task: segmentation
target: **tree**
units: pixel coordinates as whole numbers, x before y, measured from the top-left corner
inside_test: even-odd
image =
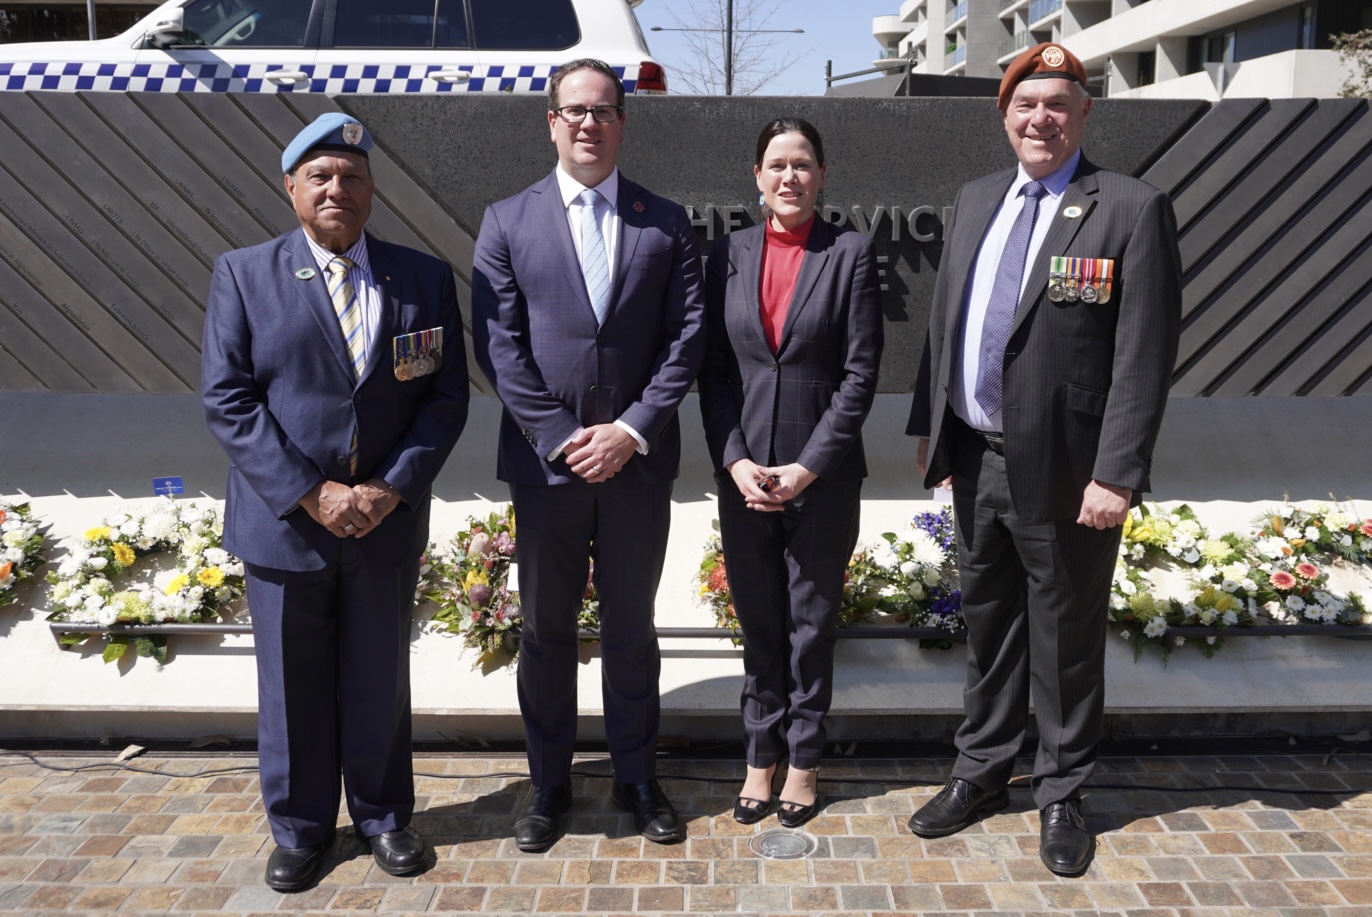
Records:
[[[1346,98],[1372,98],[1372,28],[1353,33],[1347,33],[1331,36],[1333,49],[1338,52],[1341,60],[1348,68],[1349,74],[1342,88],[1341,95]]]
[[[779,15],[783,7],[781,0],[732,0],[733,23],[732,92],[738,96],[757,93],[793,64],[801,54],[787,47],[788,37],[783,33],[768,30],[769,22],[775,30],[787,22]],[[690,94],[724,94],[726,85],[726,40],[729,0],[686,0],[684,15],[673,9],[671,15],[688,49],[686,60],[676,62],[671,76]]]

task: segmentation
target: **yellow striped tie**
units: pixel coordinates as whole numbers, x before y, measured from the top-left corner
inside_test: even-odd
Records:
[[[348,271],[356,265],[351,259],[338,255],[327,266],[328,274],[328,292],[341,327],[352,363],[355,380],[359,379],[365,366],[365,345],[360,302],[353,285],[347,278]],[[354,430],[349,452],[350,474],[356,478],[359,453],[356,428]]]

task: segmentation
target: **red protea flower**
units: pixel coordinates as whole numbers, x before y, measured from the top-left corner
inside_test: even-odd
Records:
[[[723,563],[719,563],[710,573],[707,583],[711,591],[718,592],[723,592],[727,590],[727,575]]]
[[[1292,588],[1297,584],[1295,578],[1291,573],[1284,571],[1278,571],[1271,574],[1270,581],[1273,587],[1279,590],[1288,590]]]
[[[1305,579],[1310,580],[1317,578],[1320,574],[1319,569],[1312,563],[1306,562],[1302,562],[1295,567],[1296,573]]]
[[[734,605],[731,601],[727,608],[728,617],[736,619],[737,617]]]

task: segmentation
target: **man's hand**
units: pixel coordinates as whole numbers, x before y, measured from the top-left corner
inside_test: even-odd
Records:
[[[563,454],[570,469],[589,483],[600,483],[609,480],[627,463],[637,449],[638,444],[630,434],[614,423],[596,425],[585,428],[564,448]]]
[[[352,537],[366,522],[366,515],[356,507],[356,495],[352,487],[333,481],[324,481],[317,485],[301,498],[300,505],[313,519],[338,538]]]
[[[1105,529],[1121,525],[1127,516],[1132,496],[1132,489],[1092,480],[1085,488],[1082,504],[1077,523],[1099,529]]]
[[[353,487],[355,509],[364,516],[364,522],[358,525],[352,536],[359,538],[369,533],[392,511],[401,503],[400,493],[379,476]]]
[[[927,474],[928,468],[929,439],[925,437],[919,437],[917,444],[916,464],[921,480]],[[937,484],[937,488],[948,489],[952,488],[952,479],[950,475]]]

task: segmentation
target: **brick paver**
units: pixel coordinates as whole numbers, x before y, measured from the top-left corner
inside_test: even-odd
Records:
[[[737,826],[727,814],[743,772],[738,762],[670,759],[661,764],[662,781],[688,822],[687,840],[664,848],[636,837],[628,817],[609,804],[605,760],[579,759],[575,806],[564,836],[545,854],[521,853],[508,836],[525,783],[520,757],[422,755],[416,758],[416,825],[434,849],[434,864],[420,876],[399,879],[380,872],[345,820],[316,886],[284,896],[262,886],[262,870],[272,845],[263,816],[251,757],[141,757],[132,764],[163,776],[101,766],[78,772],[48,769],[22,758],[0,756],[0,914],[417,914],[421,913],[762,914],[1117,915],[1121,917],[1372,917],[1372,755],[1338,755],[1114,758],[1103,760],[1095,782],[1125,786],[1090,790],[1084,810],[1099,842],[1096,859],[1085,877],[1061,880],[1044,869],[1037,857],[1038,816],[1023,785],[1013,791],[1011,808],[950,839],[922,840],[909,835],[904,822],[947,774],[947,760],[856,760],[825,767],[826,810],[804,830],[815,838],[815,854],[800,860],[762,860],[749,847],[755,834],[779,828],[773,815],[754,827]],[[98,759],[39,754],[42,763],[67,769],[104,762]],[[1292,789],[1284,794],[1218,788],[1222,785]]]

